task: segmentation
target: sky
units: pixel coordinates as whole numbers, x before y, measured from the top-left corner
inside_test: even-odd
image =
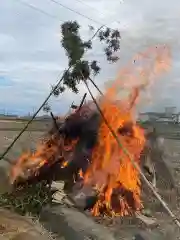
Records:
[[[102,67],[101,73],[96,80],[97,84],[103,88],[105,82],[115,79],[122,66],[132,58],[134,54],[149,47],[160,44],[164,44],[170,47],[172,55],[172,64],[170,72],[156,82],[152,95],[153,102],[145,109],[160,111],[166,106],[177,106],[178,111],[180,111],[179,87],[180,63],[180,33],[179,29],[180,23],[180,1],[176,0],[171,1],[139,0],[110,0],[30,0],[0,0],[0,112],[13,113],[21,115],[34,112],[43,101],[51,89],[51,85],[55,84],[60,77],[63,71],[67,66],[67,58],[60,42],[61,39],[60,26],[64,21],[73,20],[77,20],[81,26],[81,34],[84,39],[88,40],[92,35],[88,26],[91,25],[96,29],[104,24],[112,28],[118,28],[121,33],[121,49],[119,54],[120,60],[114,65],[107,63],[102,53],[102,48],[96,38],[93,41],[93,51],[87,54],[88,58],[97,59],[100,63]],[[80,97],[84,94],[85,90],[83,84],[80,88],[80,95],[75,95],[70,92],[66,92],[57,98],[53,97],[50,101],[53,111],[58,114],[65,113],[68,107],[72,101],[79,102]],[[75,12],[69,10],[68,8],[72,8]]]

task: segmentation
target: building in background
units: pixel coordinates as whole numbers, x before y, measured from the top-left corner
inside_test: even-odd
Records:
[[[165,113],[167,117],[171,117],[172,115],[176,114],[177,110],[177,108],[173,106],[171,107],[165,107]]]
[[[178,112],[176,107],[166,107],[164,112],[150,112],[140,113],[138,119],[139,121],[144,122],[157,122],[172,123],[179,124],[180,122],[180,113]]]

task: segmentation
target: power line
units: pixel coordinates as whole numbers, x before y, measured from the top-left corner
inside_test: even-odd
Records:
[[[32,9],[51,18],[55,19],[63,23],[66,21],[64,20],[62,20],[58,18],[58,17],[47,12],[37,7],[26,2],[22,0],[15,0],[17,1],[23,5]],[[102,28],[102,25],[107,27],[106,25],[99,22],[83,14],[81,14],[81,13],[66,6],[60,3],[55,0],[49,0],[52,2],[59,5],[64,8],[77,14],[91,21],[92,21],[97,24],[101,26],[99,27]],[[97,30],[98,32],[100,31],[98,30]],[[97,33],[93,34],[96,35],[96,34]]]
[[[88,7],[89,8],[90,8],[95,11],[101,14],[103,13],[101,12],[97,9],[96,8],[91,6],[85,2],[81,0],[77,0],[75,1],[79,2],[84,5]]]
[[[68,10],[81,16],[82,17],[83,17],[99,25],[104,25],[104,24],[92,18],[88,17],[88,16],[81,13],[80,12],[73,9],[55,0],[49,0],[52,2]]]
[[[58,17],[47,12],[31,4],[29,4],[29,3],[22,0],[15,0],[17,1],[23,5],[25,5],[27,7],[31,8],[31,9],[41,13],[42,14],[43,14],[51,18],[59,21],[63,23],[66,21],[64,20],[62,20],[58,18]],[[107,25],[100,22],[81,13],[55,0],[48,0],[68,10],[81,16],[82,17],[83,17],[97,24],[102,26],[102,25],[107,27],[111,29],[113,29],[107,26]],[[86,5],[86,6],[90,7],[89,5],[84,3],[80,0],[75,0],[81,2],[82,2],[82,4]],[[100,13],[99,11],[92,7],[91,8],[93,9]]]
[[[60,17],[51,14],[34,5],[30,4],[29,3],[22,0],[15,0],[18,2],[27,7],[31,8],[31,9],[41,13],[42,14],[46,15],[46,16],[59,21],[63,23],[67,20],[64,20],[58,18]],[[105,24],[101,23],[101,22],[87,16],[87,15],[80,13],[80,12],[73,9],[55,0],[48,0],[68,10],[81,16],[82,17],[83,17],[97,24],[102,26],[102,25],[108,28],[114,30],[110,27],[109,27]],[[101,14],[104,14],[95,8],[87,4],[81,0],[75,0],[79,2],[80,2],[90,8],[96,11]],[[115,21],[118,23],[119,23],[119,21]]]
[[[98,11],[100,10],[96,8],[91,6],[82,0],[75,0],[78,2],[82,4],[95,11],[99,14],[101,14],[103,17],[103,13],[100,11]],[[120,22],[116,20],[112,21],[113,22],[118,22],[116,23],[120,24]],[[120,0],[121,5],[122,3],[124,2]],[[106,23],[105,26],[107,27]]]
[[[40,12],[40,13],[45,15],[49,17],[57,20],[61,22],[65,22],[64,21],[60,19],[56,16],[49,13],[33,5],[21,0],[15,0],[18,2],[22,4],[22,5],[26,5],[25,6],[30,8],[38,12]]]
[[[78,15],[87,19],[99,25],[103,25],[108,28],[112,30],[114,30],[114,29],[108,26],[106,25],[108,24],[104,24],[101,22],[92,18],[91,18],[84,14],[79,12],[79,11],[73,9],[55,0],[48,0],[70,11],[77,14]],[[101,12],[96,9],[92,7],[80,0],[75,0],[79,2],[80,2],[85,5],[89,7],[90,8],[94,9],[95,10],[101,14],[102,14]],[[115,23],[116,21],[119,25],[119,21],[116,20]]]
[[[94,7],[93,7],[82,0],[75,0],[78,2],[84,5],[93,10],[102,15],[104,14],[100,11],[98,10],[100,9],[98,9]],[[118,23],[119,23],[119,21],[115,21]],[[121,0],[120,3],[122,3]]]

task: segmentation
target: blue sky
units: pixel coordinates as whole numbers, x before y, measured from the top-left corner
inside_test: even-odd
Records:
[[[107,64],[102,54],[98,41],[94,39],[94,51],[89,54],[88,57],[97,59],[102,65],[102,71],[97,79],[98,85],[103,86],[105,82],[116,77],[116,75],[123,64],[131,58],[133,54],[155,44],[168,44],[172,50],[173,62],[171,72],[163,79],[157,83],[155,91],[153,91],[153,103],[147,109],[159,110],[166,106],[176,105],[179,110],[180,102],[179,96],[180,38],[180,33],[179,29],[180,21],[180,1],[176,0],[171,1],[139,0],[123,0],[125,1],[115,0],[111,1],[107,0],[56,0],[56,1],[81,13],[96,21],[94,22],[85,18],[64,8],[58,4],[50,0],[6,0],[1,1],[0,14],[0,111],[15,112],[22,114],[35,111],[47,95],[52,84],[56,83],[58,77],[62,71],[67,65],[67,59],[64,52],[60,44],[60,25],[63,21],[72,20],[77,20],[82,26],[81,32],[84,39],[90,38],[91,34],[87,25],[93,25],[96,29],[100,26],[97,22],[104,23],[112,28],[117,28],[121,31],[122,39],[120,57],[120,61],[114,66]],[[68,91],[57,99],[52,98],[51,103],[55,113],[64,113],[68,105],[74,100],[78,102],[85,90],[82,85],[80,88],[80,96],[76,96]],[[26,5],[26,2],[41,10],[38,11],[33,8]]]

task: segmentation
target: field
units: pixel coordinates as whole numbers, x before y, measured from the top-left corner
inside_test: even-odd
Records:
[[[50,128],[52,124],[51,120],[46,120],[42,121],[36,120],[31,123],[27,129],[16,143],[8,155],[9,158],[13,160],[23,152],[27,150],[32,148],[34,149],[37,143]],[[171,155],[171,159],[170,163],[173,164],[174,168],[177,168],[178,162],[176,162],[177,156],[179,159],[180,149],[180,125],[161,123],[152,124],[157,128],[157,131],[159,135],[165,138],[165,150],[168,152],[166,153]],[[21,130],[26,124],[28,120],[0,119],[0,154],[2,153],[18,134]],[[150,124],[143,124],[145,128]]]
[[[15,144],[14,146],[8,154],[7,157],[8,159],[13,160],[17,158],[21,153],[25,151],[35,147],[37,143],[46,132],[47,132],[51,125],[51,121],[35,121],[30,124],[28,128],[19,139]],[[4,153],[3,152],[18,134],[28,121],[12,120],[6,120],[2,119],[1,121],[0,119],[0,154]]]
[[[171,174],[172,172],[173,179],[177,187],[180,188],[180,127],[177,125],[157,124],[156,126],[158,131],[161,135],[165,137],[165,146],[164,148],[165,160],[170,169]],[[38,141],[42,138],[45,133],[49,128],[52,122],[49,121],[34,121],[27,130],[16,143],[6,158],[8,160],[14,161],[25,151],[32,148],[34,149]],[[25,121],[0,120],[0,155],[13,140],[26,123]],[[169,217],[164,213],[162,215],[160,210],[156,211],[152,210],[152,215],[155,216],[160,224],[156,229],[153,229],[153,233],[157,233],[160,231],[164,237],[156,239],[178,239],[179,233]],[[121,231],[117,228],[117,224],[110,227],[111,229],[117,237],[117,239],[132,239],[130,238],[137,230],[137,225],[130,225],[127,229],[127,225],[123,225],[121,222]],[[168,203],[171,208],[179,215],[179,208],[177,208],[177,204],[171,204],[171,200],[169,200]],[[144,227],[140,226],[139,229],[144,231]],[[176,200],[178,201],[179,197],[175,196]],[[148,207],[151,209],[151,206]]]

